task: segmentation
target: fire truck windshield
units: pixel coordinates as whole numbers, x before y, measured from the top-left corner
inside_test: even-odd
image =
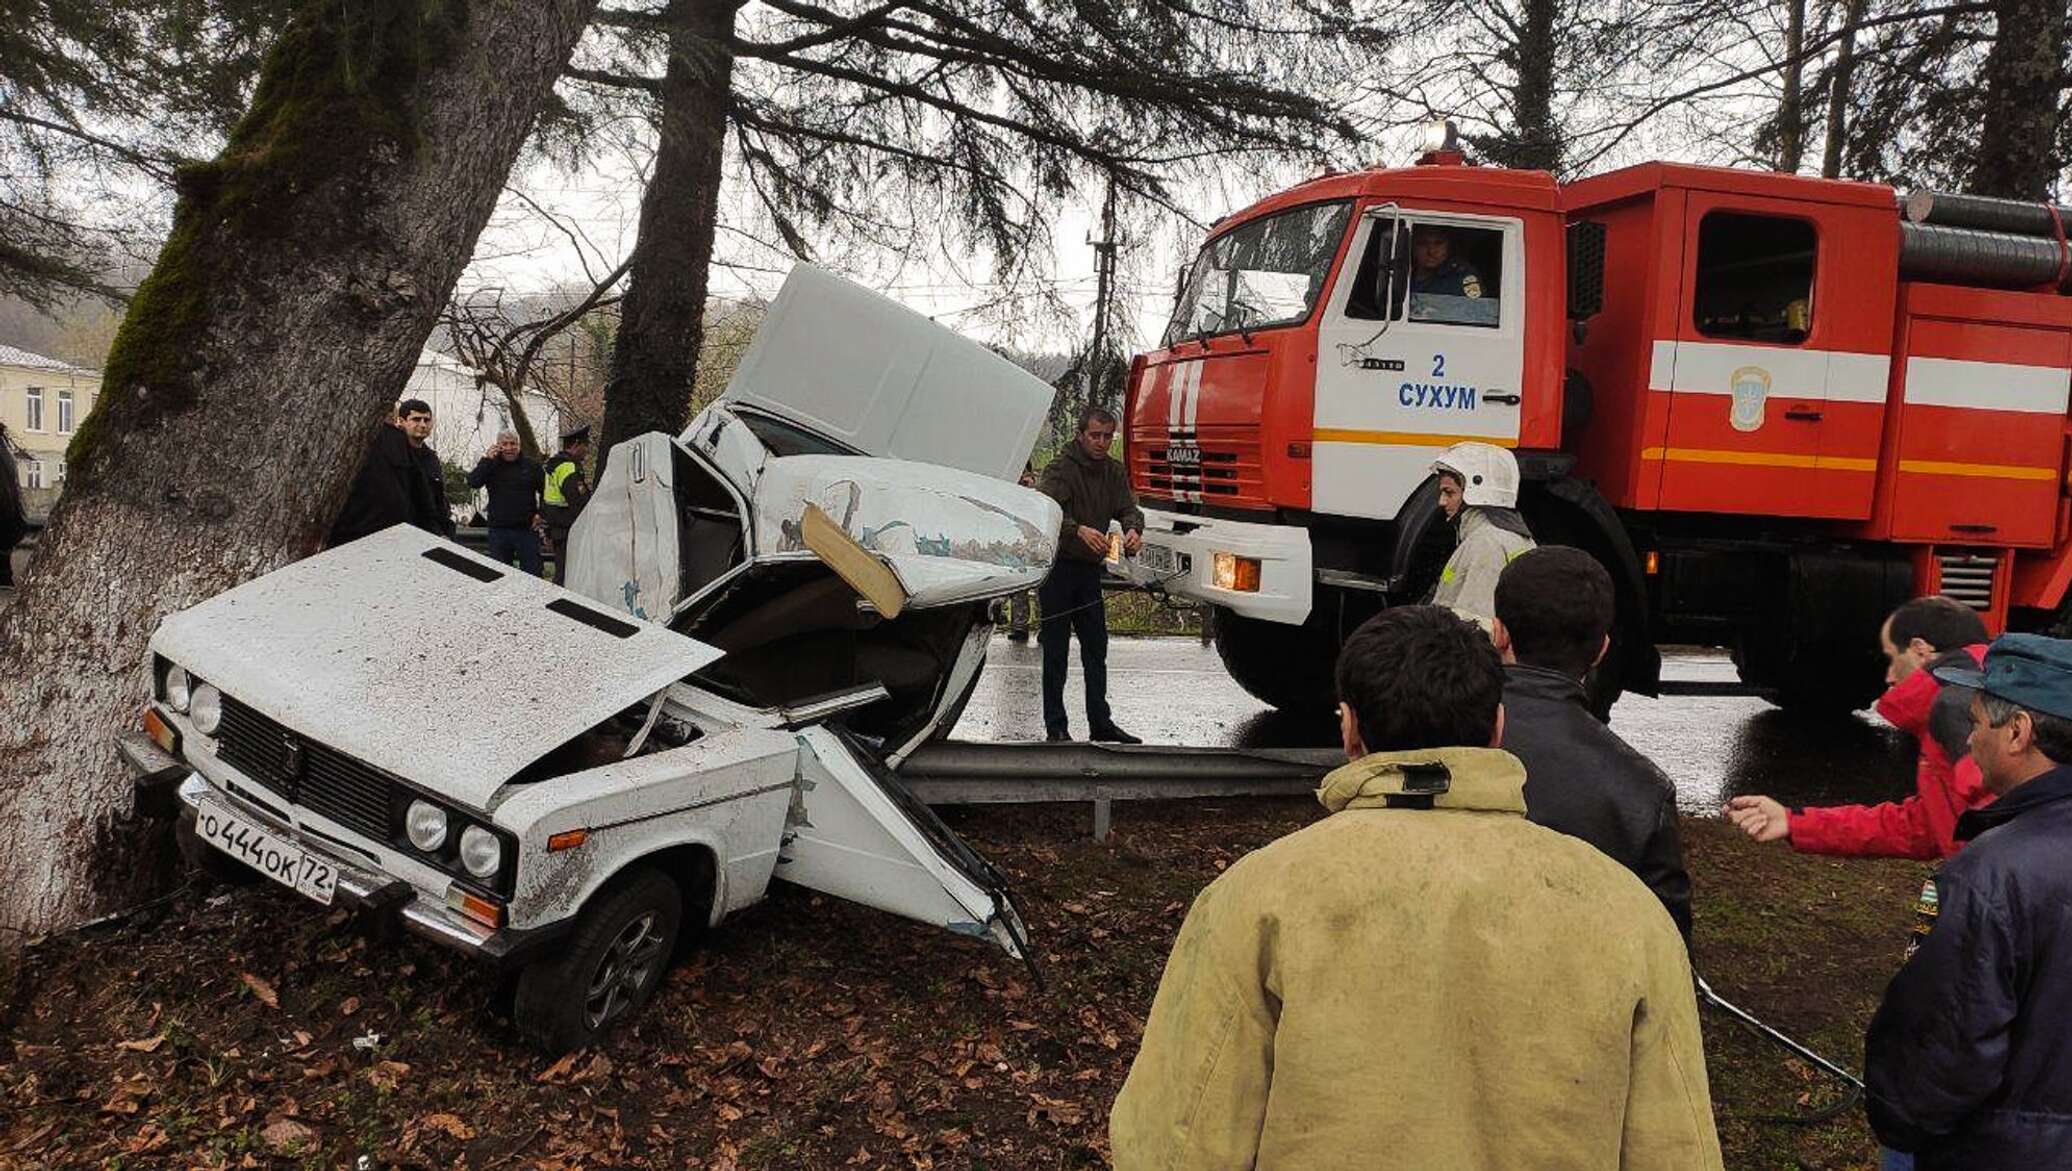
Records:
[[[1309,315],[1322,291],[1349,220],[1350,202],[1335,201],[1308,205],[1245,223],[1208,241],[1187,274],[1162,345],[1210,335],[1299,323]]]

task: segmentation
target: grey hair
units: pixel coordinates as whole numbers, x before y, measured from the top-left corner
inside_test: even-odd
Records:
[[[521,437],[513,430],[506,429],[498,432],[497,437],[499,443],[505,439],[517,440]]]
[[[2027,708],[2021,704],[1980,691],[1978,698],[1989,725],[2002,728],[2018,714],[2028,714],[2032,725],[2032,736],[2036,749],[2045,757],[2056,763],[2072,763],[2072,720]]]

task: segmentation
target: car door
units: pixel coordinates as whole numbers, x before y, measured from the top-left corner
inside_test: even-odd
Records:
[[[1027,933],[1002,877],[859,744],[834,728],[819,726],[802,730],[798,794],[787,824],[774,876],[804,887],[969,936],[990,939],[1013,958],[1028,959]]]
[[[640,618],[667,624],[680,604],[750,556],[753,534],[744,520],[748,511],[738,492],[694,452],[666,434],[651,431],[615,446],[606,461],[606,470],[570,535],[567,588]]]
[[[1391,519],[1425,478],[1436,451],[1469,438],[1512,448],[1519,438],[1525,328],[1523,223],[1517,218],[1419,210],[1388,204],[1365,214],[1320,321],[1314,413],[1314,508],[1321,513]],[[1450,253],[1439,282],[1412,289],[1417,241],[1434,235],[1445,240]]]

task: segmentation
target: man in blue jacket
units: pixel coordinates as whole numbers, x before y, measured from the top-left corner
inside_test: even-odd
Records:
[[[1975,688],[1969,748],[1994,803],[1962,814],[1955,835],[1971,842],[1924,887],[1909,957],[1891,983],[1866,1039],[1866,1107],[1879,1140],[1896,1152],[1914,1152],[1916,1170],[2064,1167],[2072,1140],[2072,913],[2072,673],[2072,642],[2014,633],[1993,642],[1980,669],[1937,667],[1934,675],[1948,684]]]

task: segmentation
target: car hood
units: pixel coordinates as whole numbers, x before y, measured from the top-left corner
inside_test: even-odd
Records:
[[[1052,387],[992,351],[879,294],[808,264],[793,267],[721,399],[760,409],[859,454],[929,462],[1013,482],[1022,472],[1055,393]]]
[[[151,642],[154,651],[291,730],[401,777],[481,809],[500,785],[546,752],[722,656],[720,650],[647,622],[611,613],[571,592],[481,557],[414,527],[400,525],[267,574],[165,619]]]

